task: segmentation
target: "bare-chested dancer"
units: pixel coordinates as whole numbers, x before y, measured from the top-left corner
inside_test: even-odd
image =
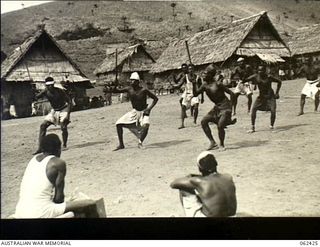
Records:
[[[119,145],[114,151],[120,150],[125,148],[123,140],[123,128],[127,128],[131,131],[137,136],[139,140],[138,147],[143,148],[142,144],[148,133],[150,123],[149,116],[152,109],[156,104],[159,98],[151,92],[146,88],[139,85],[140,81],[139,73],[135,72],[131,74],[130,79],[131,83],[129,87],[122,88],[114,87],[112,91],[118,93],[128,93],[129,98],[131,102],[133,109],[129,112],[122,116],[116,123],[117,132],[119,141]],[[148,107],[147,101],[147,97],[153,98],[152,104]]]
[[[218,128],[218,132],[220,143],[220,150],[224,151],[225,149],[224,143],[225,137],[225,130],[226,126],[232,124],[236,123],[236,119],[231,120],[232,108],[232,104],[225,94],[228,93],[233,101],[234,94],[229,88],[225,87],[221,81],[216,81],[214,78],[216,74],[216,70],[213,65],[209,65],[206,69],[204,73],[203,80],[204,82],[199,88],[195,82],[193,84],[193,95],[196,96],[205,91],[208,97],[215,105],[211,111],[206,114],[203,118],[201,122],[202,128],[210,142],[210,144],[207,150],[217,149],[218,146],[213,137],[209,126],[209,122],[212,122],[216,124]]]

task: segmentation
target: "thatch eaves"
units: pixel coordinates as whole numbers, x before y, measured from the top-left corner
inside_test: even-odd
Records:
[[[118,72],[123,72],[144,71],[149,71],[152,65],[155,61],[149,53],[145,49],[141,44],[135,44],[137,45],[130,46],[126,48],[120,49],[117,52],[117,68]],[[106,55],[106,57],[102,63],[94,72],[95,75],[98,75],[117,71],[116,70],[116,50]],[[133,56],[138,53],[141,53],[146,58],[145,62],[141,61],[134,61]]]
[[[292,53],[292,56],[297,55],[309,54],[311,53],[320,52],[320,24],[314,24],[316,25],[301,28],[297,29],[292,35],[292,36],[289,41],[288,44]]]
[[[75,82],[88,82],[90,81],[75,62],[69,57],[55,40],[45,29],[38,29],[33,36],[29,38],[18,47],[17,47],[11,55],[5,59],[1,65],[1,79],[6,79],[6,77],[10,76],[10,72],[12,72],[17,64],[23,59],[30,49],[34,43],[44,35],[50,39],[61,53],[63,57],[65,57],[68,62],[72,65],[77,72],[77,74],[76,75],[72,75],[72,81]],[[42,79],[37,78],[38,83],[39,82],[44,82],[44,77],[40,78]],[[60,72],[63,74],[63,71]]]
[[[267,22],[275,37],[282,45],[284,47],[287,47],[284,41],[283,41],[267,15],[267,12],[264,11],[260,13],[243,19],[237,20],[233,22],[214,29],[209,29],[205,31],[197,33],[185,40],[176,40],[170,44],[157,61],[157,62],[150,70],[151,73],[159,73],[171,70],[179,69],[182,63],[189,62],[185,42],[187,40],[190,52],[192,63],[196,65],[206,65],[204,64],[223,62],[233,55],[261,18],[265,18],[264,20]],[[285,55],[289,56],[289,50],[286,48],[288,51]],[[247,55],[254,56],[254,52]]]

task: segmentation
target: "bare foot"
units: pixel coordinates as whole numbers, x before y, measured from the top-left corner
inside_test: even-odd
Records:
[[[254,127],[253,129],[247,131],[247,133],[254,133],[255,131]]]
[[[274,126],[270,126],[272,125],[269,126],[270,130],[274,130]]]
[[[232,119],[229,125],[232,125],[236,123],[237,122],[237,118],[233,118],[235,119]]]
[[[226,148],[223,146],[219,146],[219,151],[221,152],[226,151]]]
[[[126,148],[122,145],[120,145],[113,150],[114,151],[116,151]]]
[[[213,142],[212,141],[207,149],[208,150],[214,150],[219,148],[220,147],[216,144],[218,143]]]
[[[300,112],[296,115],[299,116],[300,116],[304,114],[304,112]]]
[[[178,127],[178,129],[182,129],[186,127],[185,126],[182,126]]]
[[[141,149],[145,149],[145,148],[142,143],[138,143],[138,148]]]
[[[64,145],[62,149],[62,151],[64,151],[68,150],[67,146]]]

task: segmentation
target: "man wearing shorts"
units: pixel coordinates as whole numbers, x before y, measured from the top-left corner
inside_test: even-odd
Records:
[[[228,174],[222,174],[217,172],[217,162],[213,154],[207,151],[204,151],[198,156],[197,161],[198,168],[201,174],[202,175],[197,175],[191,174],[185,177],[175,179],[170,186],[174,189],[179,189],[181,203],[187,217],[222,217],[235,216],[237,207],[236,190],[232,177]]]
[[[259,95],[253,105],[251,115],[251,120],[252,126],[248,133],[252,133],[255,132],[255,125],[256,115],[257,111],[271,111],[270,124],[270,130],[274,129],[274,125],[276,118],[276,99],[279,99],[279,92],[282,84],[281,80],[277,79],[266,73],[266,66],[262,65],[258,67],[258,73],[251,76],[243,80],[242,84],[250,81],[254,84],[258,86],[259,91]],[[272,88],[272,82],[277,82],[277,87],[275,94]]]
[[[252,70],[250,65],[245,65],[244,63],[244,59],[242,58],[237,59],[238,65],[235,69],[231,76],[232,80],[236,80],[237,85],[234,91],[235,96],[234,99],[234,108],[233,115],[236,115],[236,109],[238,98],[241,95],[245,95],[248,99],[248,111],[246,112],[250,113],[250,111],[252,103],[253,87],[251,83],[250,82],[242,83],[241,83],[243,79],[248,77],[253,74]]]
[[[113,87],[112,91],[116,93],[127,93],[131,102],[133,109],[129,112],[122,116],[116,123],[117,132],[118,136],[119,144],[114,151],[120,150],[125,148],[123,140],[123,128],[127,128],[137,136],[139,140],[138,147],[143,148],[142,144],[148,133],[149,128],[150,124],[149,116],[152,109],[158,101],[158,97],[146,88],[140,86],[140,78],[138,72],[133,72],[130,77],[131,82],[129,87],[121,88]],[[148,107],[147,101],[147,97],[153,98],[152,104]]]
[[[312,57],[310,57],[307,62],[307,64],[302,67],[298,72],[298,75],[302,73],[304,73],[307,81],[303,89],[302,88],[300,103],[300,111],[298,115],[299,116],[304,114],[304,109],[305,101],[306,97],[311,98],[314,100],[315,106],[314,111],[317,112],[320,100],[320,78],[317,77],[320,73],[320,69],[315,67],[313,63]]]
[[[35,96],[36,101],[38,98],[45,97],[48,99],[52,109],[48,115],[45,118],[43,122],[40,127],[39,140],[39,145],[38,150],[33,154],[41,153],[40,145],[42,138],[46,135],[46,131],[49,126],[53,124],[61,126],[63,143],[63,147],[65,148],[67,147],[68,133],[67,126],[70,122],[70,117],[71,107],[72,103],[70,98],[63,89],[54,87],[55,82],[52,77],[47,77],[45,80],[45,85],[46,89]]]
[[[228,125],[236,123],[236,119],[231,120],[232,106],[231,101],[233,101],[234,94],[229,88],[225,87],[221,81],[216,81],[214,78],[216,74],[216,70],[213,65],[209,65],[204,72],[203,80],[204,82],[200,87],[193,81],[193,95],[197,96],[205,91],[208,97],[215,105],[211,111],[206,114],[203,118],[201,122],[202,128],[205,134],[209,140],[210,144],[207,150],[210,150],[219,148],[213,137],[209,126],[209,122],[213,122],[217,125],[219,138],[220,142],[220,150],[223,151],[225,150],[224,142],[225,138],[225,129]],[[225,92],[229,94],[232,100],[230,101],[225,94]]]
[[[186,116],[186,112],[189,108],[190,110],[193,106],[193,112],[192,114],[194,118],[194,124],[196,124],[197,119],[198,115],[199,101],[200,101],[198,96],[194,96],[193,93],[193,82],[197,83],[198,86],[202,85],[201,84],[201,78],[197,76],[194,72],[194,66],[195,65],[191,64],[186,68],[188,69],[188,73],[183,77],[181,81],[178,85],[174,86],[174,88],[181,88],[184,84],[184,91],[182,95],[181,96],[181,124],[179,128],[177,129],[180,129],[185,128],[184,121],[187,115]],[[201,103],[205,102],[204,101],[203,94],[201,94]]]
[[[56,218],[68,212],[79,213],[87,207],[95,204],[94,200],[89,199],[69,201],[65,202],[64,190],[66,171],[66,162],[60,158],[61,152],[61,142],[59,138],[56,134],[49,134],[41,139],[40,148],[41,146],[42,153],[34,156],[27,165],[21,184],[19,198],[14,216],[14,218]]]

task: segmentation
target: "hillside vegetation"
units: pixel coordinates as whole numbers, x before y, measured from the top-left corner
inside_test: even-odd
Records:
[[[58,40],[62,47],[79,65],[89,77],[94,78],[92,71],[102,62],[107,48],[125,45],[143,40],[152,41],[147,48],[156,59],[171,39],[175,37],[183,37],[187,35],[223,24],[227,22],[252,15],[264,10],[268,11],[269,15],[281,32],[291,33],[295,28],[320,22],[320,1],[292,0],[253,0],[249,1],[237,0],[216,0],[211,2],[206,1],[202,2],[172,2],[168,1],[160,2],[156,1],[142,2],[102,1],[58,1],[7,13],[1,15],[1,48],[6,54],[10,54],[15,47],[20,44],[34,32],[40,24],[44,23],[48,31]],[[158,45],[157,41],[161,41]]]

